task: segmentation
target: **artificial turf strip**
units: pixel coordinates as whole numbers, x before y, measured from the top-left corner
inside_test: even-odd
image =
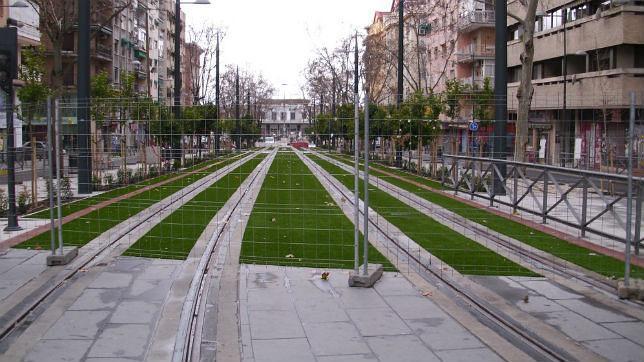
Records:
[[[494,214],[480,208],[474,207],[442,194],[425,189],[396,178],[383,174],[377,170],[371,169],[374,174],[381,179],[412,193],[467,219],[485,226],[499,233],[517,240],[567,261],[610,278],[622,277],[624,270],[624,262],[606,255],[598,253],[537,230],[515,221]],[[395,173],[407,179],[432,187],[431,183],[436,183],[421,177],[410,175],[405,172],[399,171]],[[644,278],[644,268],[631,265],[631,277],[638,278]],[[347,160],[339,159],[344,163],[348,164]]]
[[[93,211],[86,215],[63,225],[63,239],[65,245],[74,246],[82,246],[123,221],[130,217],[188,186],[209,174],[236,161],[236,159],[230,158],[212,165],[205,170],[179,179],[164,185],[143,192],[133,197],[122,200],[100,209]],[[49,248],[50,242],[50,232],[44,232],[16,246],[18,248]]]
[[[233,170],[165,218],[142,237],[123,254],[125,255],[169,259],[186,259],[199,237],[212,219],[261,161],[266,155],[262,154],[252,159]]]
[[[280,152],[273,161],[256,201],[243,237],[240,259],[241,263],[321,268],[341,268],[350,269],[354,267],[354,226],[304,163],[292,152]],[[396,270],[389,261],[370,244],[369,253],[369,263],[382,263],[386,270]],[[360,240],[360,264],[362,261],[362,234]]]
[[[462,274],[471,275],[526,276],[534,276],[538,275],[451,229],[403,203],[387,193],[375,188],[369,188],[370,207],[399,229],[406,235],[435,256]],[[354,175],[327,161],[315,156],[308,156],[350,190],[354,188]],[[364,196],[364,182],[360,182],[360,198]]]
[[[141,188],[161,182],[173,177],[184,177],[188,172],[211,165],[222,160],[222,158],[218,158],[218,159],[195,165],[180,172],[175,172],[162,175],[131,185],[121,187],[90,197],[68,203],[61,206],[62,215],[63,217],[86,208],[107,200],[118,197],[137,190]],[[49,208],[43,210],[28,216],[30,218],[50,219],[50,213]]]

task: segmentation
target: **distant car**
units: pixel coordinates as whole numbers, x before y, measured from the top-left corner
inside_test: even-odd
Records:
[[[45,142],[37,141],[35,143],[36,155],[37,159],[43,159],[47,157],[47,145]],[[32,155],[32,147],[31,142],[26,142],[25,144],[24,142],[22,149],[25,161],[26,160],[30,160]]]

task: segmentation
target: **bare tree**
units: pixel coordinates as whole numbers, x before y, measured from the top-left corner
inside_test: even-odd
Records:
[[[262,100],[271,98],[274,93],[274,87],[260,74],[256,74],[240,69],[239,80],[240,93],[240,108],[242,108],[242,115],[244,115],[244,110],[250,107],[253,118],[259,118],[258,116],[263,110]],[[221,86],[220,103],[221,109],[220,113],[223,118],[233,118],[235,114],[235,107],[236,103],[235,94],[235,88],[236,66],[232,65],[226,65],[225,69],[221,76]]]
[[[63,84],[63,64],[62,57],[63,44],[65,37],[72,35],[74,32],[78,23],[78,15],[77,0],[27,0],[34,8],[38,14],[40,19],[40,30],[44,33],[51,48],[51,55],[53,62],[53,67],[51,76],[52,88],[55,93],[61,93]],[[111,24],[113,19],[126,9],[132,5],[133,0],[121,0],[117,1],[109,0],[95,0],[91,2],[91,12],[90,17],[91,23],[102,27]],[[96,31],[97,27],[92,27],[92,37],[96,35]]]
[[[525,162],[525,157],[526,147],[528,143],[528,119],[534,90],[532,83],[532,78],[534,55],[534,38],[536,14],[538,0],[518,0],[519,8],[516,13],[508,11],[508,16],[516,20],[523,31],[521,35],[521,39],[522,51],[520,57],[521,65],[520,82],[516,96],[518,100],[518,106],[516,126],[515,147],[514,155],[516,161]]]
[[[195,71],[191,78],[192,82],[192,92],[193,100],[195,104],[211,102],[215,97],[214,81],[215,83],[216,54],[217,40],[221,41],[225,34],[222,30],[213,24],[207,24],[201,27],[196,27],[190,26],[188,30],[188,36],[189,42],[198,45],[199,49],[193,48],[185,54],[190,64],[199,64],[199,68],[194,68]]]

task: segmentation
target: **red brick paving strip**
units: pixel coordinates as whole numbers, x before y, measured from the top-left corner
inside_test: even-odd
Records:
[[[421,184],[403,177],[383,170],[378,168],[377,171],[394,178],[404,181],[433,192],[438,193],[473,207],[484,210],[509,220],[514,221],[549,235],[563,240],[575,245],[612,257],[624,262],[624,254],[618,251],[598,245],[581,238],[575,237],[571,235],[554,229],[545,225],[518,217],[495,209],[485,207],[473,201],[464,199],[454,195],[446,191],[433,188],[424,184]],[[630,259],[632,264],[640,267],[644,267],[644,258],[633,254]]]
[[[149,190],[183,178],[189,175],[195,174],[205,170],[221,163],[225,161],[220,161],[196,170],[191,171],[182,175],[165,180],[156,184],[146,186],[142,188],[120,196],[104,201],[73,213],[62,218],[63,225],[74,220],[82,217],[96,210],[103,208],[120,201],[137,195]],[[49,223],[36,227],[36,228],[6,240],[0,241],[0,252],[19,244],[45,232],[49,231],[51,227]]]

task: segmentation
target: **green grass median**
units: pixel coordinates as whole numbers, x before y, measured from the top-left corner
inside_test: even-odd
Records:
[[[171,259],[186,259],[197,240],[212,219],[266,155],[262,154],[255,157],[224,176],[222,178],[165,218],[148,232],[126,251],[124,255]]]
[[[98,204],[104,201],[112,199],[151,185],[167,180],[174,177],[183,177],[188,173],[201,168],[206,167],[215,163],[220,162],[224,159],[229,158],[226,155],[225,157],[201,163],[190,167],[180,172],[175,172],[162,175],[134,184],[113,189],[100,194],[67,203],[61,206],[62,215],[66,216],[73,213],[94,205]],[[50,219],[50,212],[49,207],[43,210],[27,216],[31,218]]]
[[[322,268],[341,268],[352,269],[354,265],[354,226],[304,163],[292,152],[281,152],[276,156],[263,184],[244,234],[240,259],[242,263]],[[394,270],[393,266],[371,245],[369,263],[382,263],[386,270]],[[362,234],[360,240],[360,263],[362,263]]]
[[[182,177],[165,185],[152,188],[132,197],[122,200],[100,209],[95,210],[84,216],[69,222],[63,225],[63,239],[65,245],[74,246],[82,246],[121,222],[186,187],[221,168],[236,161],[234,157],[213,164],[204,171]],[[50,242],[50,234],[48,230],[16,246],[20,248],[49,248]]]
[[[369,191],[370,207],[414,241],[438,258],[461,273],[468,275],[534,276],[538,275],[455,231],[405,204],[386,192],[370,187]],[[341,182],[348,189],[353,190],[354,184],[354,175],[327,161],[315,156],[308,156],[315,162]],[[364,184],[360,182],[360,197],[364,196]]]
[[[416,182],[433,188],[437,182],[402,171],[377,166],[370,171],[377,177],[427,200],[467,219],[485,226],[494,231],[522,242],[535,248],[546,252],[569,262],[610,278],[619,278],[624,276],[624,262],[615,258],[601,254],[580,246],[572,244],[566,241],[504,217],[496,215],[481,208],[474,207],[446,195],[417,186],[398,178],[383,174],[380,170],[395,174],[409,181]],[[631,264],[631,276],[637,278],[644,278],[644,269]],[[346,158],[334,157],[345,164],[351,164]]]

